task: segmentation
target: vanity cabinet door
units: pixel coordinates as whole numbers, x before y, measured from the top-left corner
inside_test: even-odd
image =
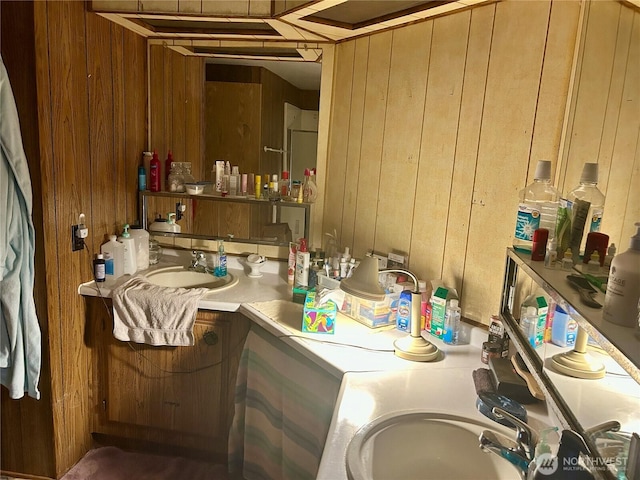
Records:
[[[204,451],[226,455],[228,433],[233,413],[233,396],[239,359],[249,326],[249,320],[237,313],[215,312],[199,312],[194,328],[195,345],[187,347],[161,347],[117,341],[112,334],[112,322],[103,306],[102,320],[97,320],[96,357],[97,402],[98,409],[95,431],[103,434],[165,445],[174,445],[200,451]]]

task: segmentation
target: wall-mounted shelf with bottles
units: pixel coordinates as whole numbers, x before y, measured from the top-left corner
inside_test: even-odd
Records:
[[[139,195],[140,216],[145,230],[157,217],[166,218],[167,212],[176,212],[177,206],[184,206],[184,219],[181,223],[181,233],[160,233],[160,234],[204,239],[229,238],[240,243],[251,243],[288,246],[288,242],[302,237],[309,238],[310,217],[312,204],[295,202],[281,199],[257,199],[252,197],[228,196],[206,193],[195,195],[185,193],[141,191]]]
[[[640,338],[633,328],[618,326],[602,319],[602,309],[590,307],[581,302],[579,293],[571,287],[566,275],[579,273],[579,266],[572,271],[546,268],[542,262],[531,261],[530,256],[507,248],[500,316],[515,347],[545,394],[547,406],[555,415],[563,429],[571,429],[582,435],[593,457],[601,457],[595,460],[595,465],[604,465],[611,460],[606,452],[599,450],[599,443],[588,431],[597,424],[612,420],[619,420],[622,426],[621,431],[636,431],[640,420],[635,407],[640,399]],[[579,328],[588,334],[601,350],[598,358],[605,358],[617,368],[602,379],[587,379],[597,377],[580,377],[576,378],[559,373],[553,367],[553,358],[560,348],[549,344],[534,348],[525,337],[513,315],[515,299],[519,296],[516,290],[523,285],[519,277],[521,273],[527,276],[576,321]],[[597,478],[611,479],[616,477],[609,467],[593,471]],[[598,292],[594,300],[604,305],[604,293]]]
[[[581,301],[578,293],[569,283],[566,278],[568,274],[579,272],[579,268],[572,272],[564,271],[559,268],[553,269],[544,267],[543,262],[531,261],[528,255],[520,253],[512,249],[507,250],[507,262],[513,262],[543,288],[548,295],[575,319],[579,326],[585,330],[600,346],[606,352],[640,384],[640,340],[633,328],[624,327],[605,321],[602,317],[602,309],[594,308],[587,306]],[[604,304],[605,293],[597,292],[595,299],[599,304]]]

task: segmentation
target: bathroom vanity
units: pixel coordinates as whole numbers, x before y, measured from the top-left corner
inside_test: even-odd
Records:
[[[97,439],[108,437],[117,442],[126,439],[126,444],[161,445],[166,450],[225,462],[228,433],[232,418],[236,374],[243,344],[249,328],[249,320],[238,312],[225,312],[199,311],[193,330],[195,342],[193,347],[155,346],[117,341],[113,336],[111,316],[99,298],[87,298],[87,311],[91,319],[89,341],[93,351],[94,379],[94,433]],[[109,308],[112,301],[106,300]]]
[[[81,286],[79,292],[88,297],[88,323],[87,338],[93,352],[93,430],[98,440],[102,438],[137,447],[148,445],[170,452],[225,461],[228,449],[228,433],[233,421],[235,380],[245,338],[253,324],[263,329],[285,348],[292,349],[332,376],[340,386],[318,471],[318,479],[347,479],[346,455],[351,441],[359,430],[379,418],[413,412],[453,415],[484,424],[500,432],[501,426],[489,421],[476,410],[472,371],[481,367],[481,343],[487,339],[485,329],[465,325],[464,345],[452,346],[428,337],[444,353],[437,361],[426,363],[405,361],[393,355],[393,341],[406,334],[393,328],[371,329],[339,314],[334,335],[322,336],[300,332],[302,306],[290,301],[290,288],[285,282],[284,262],[269,262],[276,270],[267,269],[260,279],[248,278],[249,269],[236,256],[230,256],[231,271],[240,278],[238,286],[202,299],[194,331],[196,342],[194,347],[157,347],[119,342],[113,338],[111,317],[91,283]],[[557,375],[545,366],[545,358],[559,350],[552,344],[537,350],[528,347],[517,327],[509,301],[518,297],[511,289],[535,280],[553,297],[573,305],[577,297],[549,279],[525,258],[509,249],[502,317],[517,348],[547,394],[548,402],[527,406],[531,425],[536,431],[551,425],[583,431],[607,420],[619,420],[624,431],[637,431],[639,398],[635,352],[626,349],[634,343],[619,343],[605,327],[592,324],[593,336],[614,349],[612,355],[629,371],[608,366],[612,374],[601,380],[580,380]],[[162,262],[183,263],[188,252],[167,253]],[[515,280],[514,267],[534,278]],[[607,472],[600,471],[600,478],[609,478]]]

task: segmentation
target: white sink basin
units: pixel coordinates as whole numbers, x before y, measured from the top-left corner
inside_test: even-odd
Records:
[[[479,436],[483,430],[488,429],[502,431],[499,427],[472,419],[441,413],[419,412],[398,412],[379,418],[360,428],[348,446],[346,460],[348,477],[352,480],[404,479],[439,480],[484,480],[519,479],[518,470],[506,460],[500,458],[496,455],[482,451],[479,446]]]
[[[208,288],[217,292],[231,287],[238,283],[238,278],[231,274],[228,274],[224,277],[216,277],[211,274],[193,271],[180,266],[173,266],[158,269],[148,273],[146,276],[149,282],[155,285],[167,287],[196,288]]]

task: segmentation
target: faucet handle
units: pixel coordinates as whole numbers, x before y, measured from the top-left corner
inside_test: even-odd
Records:
[[[537,440],[537,436],[534,430],[528,425],[525,422],[499,407],[493,407],[492,412],[498,419],[504,419],[511,423],[516,430],[516,441],[520,448],[529,460],[533,459],[535,452],[535,447]]]

